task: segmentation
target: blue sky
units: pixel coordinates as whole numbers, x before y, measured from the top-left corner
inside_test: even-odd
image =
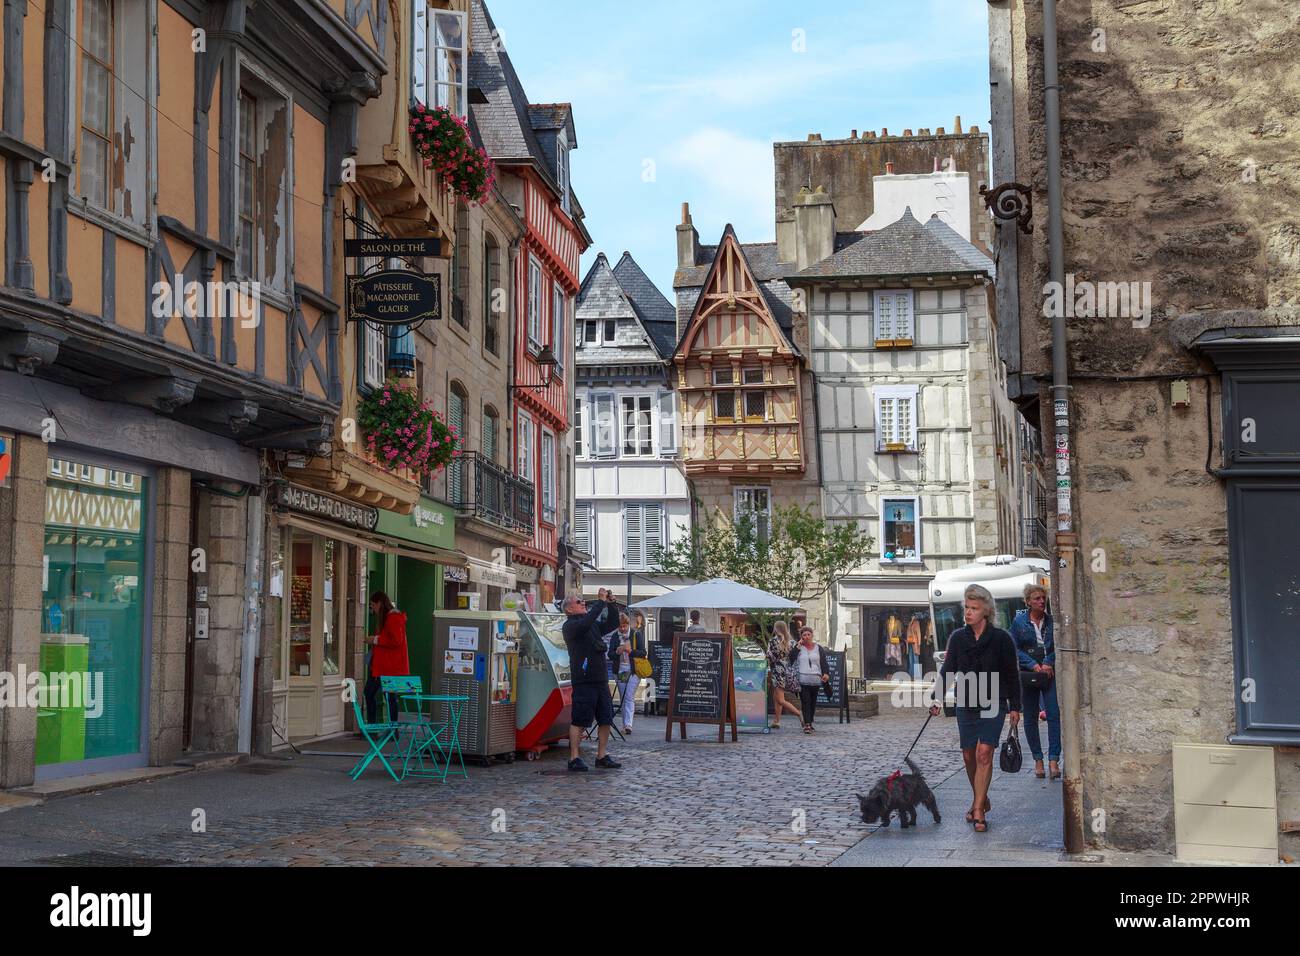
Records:
[[[531,102],[573,102],[579,148],[572,155],[572,179],[595,244],[583,258],[583,273],[601,250],[615,263],[626,249],[670,298],[681,202],[688,201],[702,242],[715,243],[729,221],[745,243],[774,239],[772,142],[804,139],[813,131],[828,139],[849,137],[850,131],[952,128],[954,117],[988,130],[987,5],[981,0],[748,0],[486,0]]]

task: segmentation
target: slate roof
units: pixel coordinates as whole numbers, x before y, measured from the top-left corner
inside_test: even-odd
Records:
[[[675,312],[672,305],[646,276],[629,253],[625,252],[617,267],[611,268],[604,253],[600,253],[584,279],[577,298],[575,316],[577,320],[600,318],[634,319],[639,323],[645,336],[645,347],[619,346],[616,351],[608,346],[591,350],[591,358],[605,365],[611,359],[625,359],[645,362],[647,351],[661,360],[670,356],[675,342]],[[583,358],[584,350],[579,350],[579,358]]]
[[[908,206],[900,219],[882,229],[867,233],[825,259],[791,276],[800,279],[855,277],[880,277],[935,274],[984,274],[992,277],[995,273],[994,262],[936,217],[923,224],[916,219]]]
[[[773,242],[742,243],[741,247],[752,272],[759,282],[774,279],[782,279],[797,272],[797,264],[793,262],[781,262],[778,258],[777,243]],[[678,269],[674,276],[674,288],[703,285],[718,249],[718,245],[701,245],[699,260],[694,268]],[[835,247],[838,251],[860,240],[864,234],[857,232],[841,232],[836,234]]]
[[[629,253],[625,251],[613,273],[635,308],[638,316],[661,356],[666,359],[670,357],[676,344],[676,312],[672,304],[646,275]]]
[[[508,54],[500,43],[493,20],[482,0],[471,0],[471,50],[468,66],[468,85],[482,92],[487,102],[470,102],[470,112],[486,151],[498,163],[533,163],[555,194],[560,194],[556,176],[554,150],[545,149],[537,130],[551,131],[548,138],[553,140],[556,120],[564,111],[564,126],[572,122],[570,104],[530,104]]]

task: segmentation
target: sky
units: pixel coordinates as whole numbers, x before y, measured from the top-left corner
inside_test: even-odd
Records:
[[[486,0],[492,15],[531,102],[572,102],[578,147],[572,154],[572,181],[594,243],[582,259],[583,276],[601,250],[613,264],[627,250],[671,300],[681,202],[688,202],[702,243],[715,244],[729,221],[743,243],[775,240],[773,142],[803,140],[812,132],[826,139],[848,138],[851,131],[953,128],[954,119],[989,130],[987,5],[981,0],[662,0]]]

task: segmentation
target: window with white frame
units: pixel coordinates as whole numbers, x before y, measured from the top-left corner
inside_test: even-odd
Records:
[[[597,393],[589,397],[594,410],[591,442],[592,446],[590,456],[599,458],[615,456],[617,451],[616,418],[615,396],[611,393]]]
[[[533,422],[530,416],[523,412],[519,412],[517,420],[517,432],[516,436],[517,452],[517,473],[529,482],[536,482],[536,475],[534,455],[534,429]]]
[[[636,457],[653,455],[653,434],[652,397],[648,395],[626,395],[621,397],[622,443],[622,453],[624,457]]]
[[[664,544],[663,530],[664,516],[663,505],[656,503],[627,503],[623,508],[624,552],[624,567],[633,570],[647,570],[657,562],[658,555]]]
[[[902,498],[882,498],[880,502],[881,532],[881,561],[890,563],[917,562],[921,561],[918,499],[914,497]]]
[[[877,386],[875,390],[876,416],[876,446],[878,452],[917,452],[917,415],[919,386]]]
[[[384,329],[369,322],[361,323],[358,335],[359,356],[358,369],[360,384],[366,388],[381,388],[386,380],[387,338]],[[373,220],[368,208],[364,203],[358,202],[355,214],[361,223],[353,223],[353,238],[365,238],[368,234],[362,226],[371,224]],[[363,258],[358,261],[358,268],[364,273],[377,266],[381,260],[373,258]]]
[[[579,337],[578,341],[581,346],[593,346],[598,345],[598,322],[587,321],[580,324]]]
[[[768,539],[771,526],[771,495],[769,487],[737,487],[734,492],[734,509],[733,518],[738,524],[747,516],[752,523],[758,542],[765,543]]]
[[[536,258],[530,256],[529,263],[528,297],[527,310],[527,334],[529,345],[535,350],[540,350],[542,343],[541,320],[542,296],[542,267]]]
[[[565,342],[564,330],[567,319],[567,298],[563,288],[558,281],[552,284],[551,339],[551,347],[557,363],[554,373],[557,378],[563,378]]]
[[[665,456],[673,455],[678,451],[676,394],[670,390],[661,390],[658,395],[659,454]]]
[[[576,394],[575,399],[574,424],[573,428],[575,457],[580,459],[585,457],[585,449],[587,445],[587,428],[586,424],[587,414],[587,402],[584,394]]]
[[[152,35],[148,0],[82,0],[77,5],[73,24],[74,74],[65,115],[69,122],[74,160],[73,191],[89,205],[139,226],[148,225],[148,145],[152,119],[146,103],[136,91],[148,90]],[[115,149],[114,142],[134,142],[130,150]]]
[[[555,435],[543,428],[541,436],[541,482],[542,520],[553,525],[556,519],[556,480],[555,457]]]
[[[572,531],[573,542],[576,549],[590,555],[595,556],[595,507],[593,502],[585,501],[580,501],[575,503]]]
[[[913,293],[909,290],[881,290],[873,293],[873,306],[875,318],[875,342],[878,347],[888,347],[911,346],[914,336]]]
[[[428,0],[411,0],[414,6],[413,25],[412,98],[432,107],[445,107],[454,114],[464,118],[467,110],[466,84],[468,47],[466,13],[428,8]]]
[[[562,208],[566,213],[570,213],[569,166],[569,148],[563,131],[561,131],[556,143],[557,157],[557,176]]]

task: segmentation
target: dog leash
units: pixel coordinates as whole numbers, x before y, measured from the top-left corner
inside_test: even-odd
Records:
[[[921,736],[934,715],[930,714],[927,718],[912,745],[909,749],[903,760],[904,764],[913,751]]]

